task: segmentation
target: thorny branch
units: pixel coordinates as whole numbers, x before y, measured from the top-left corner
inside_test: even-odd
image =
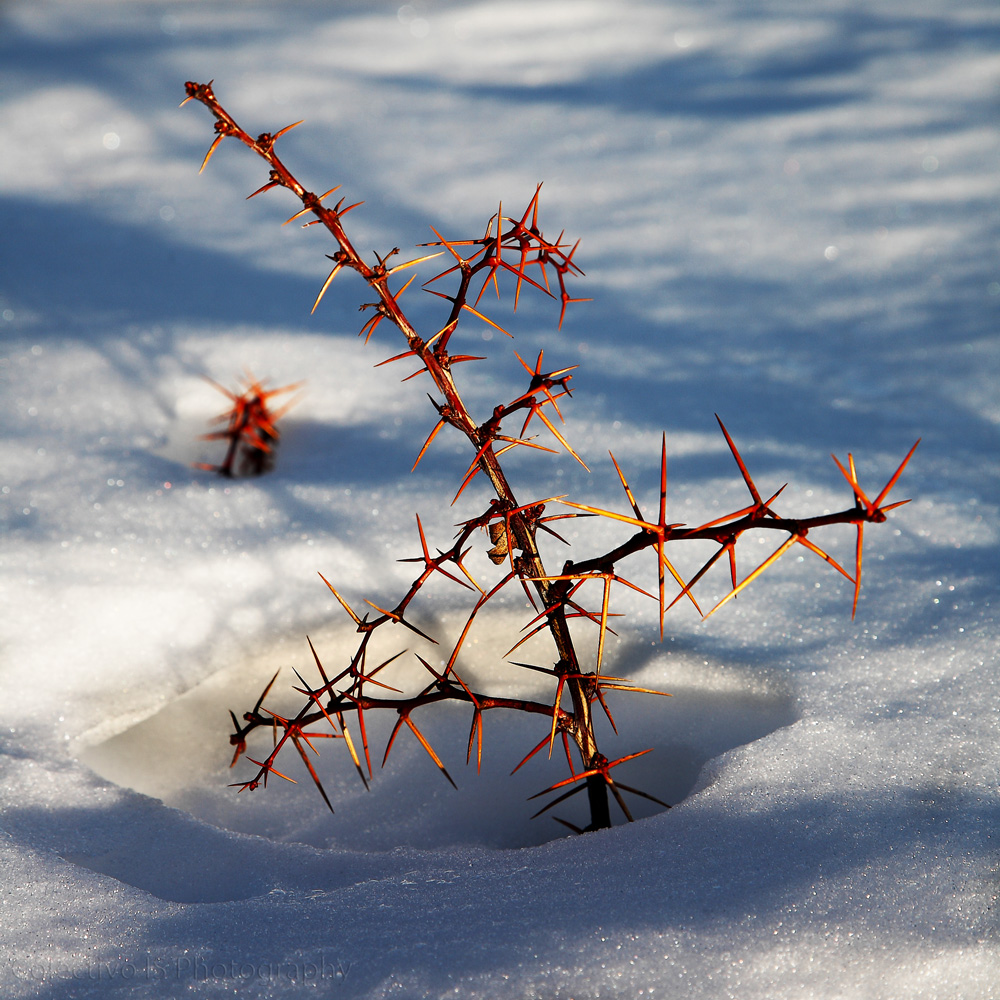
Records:
[[[610,761],[599,751],[594,728],[595,703],[615,725],[604,695],[609,691],[662,695],[602,672],[613,586],[644,592],[621,574],[620,565],[633,555],[652,549],[657,571],[661,634],[667,609],[685,599],[703,614],[691,590],[723,555],[728,559],[732,588],[704,617],[714,613],[797,544],[820,557],[854,585],[853,616],[860,591],[864,524],[881,523],[898,503],[884,503],[913,453],[914,445],[874,501],[860,488],[852,455],[846,468],[834,459],[853,490],[853,505],[845,510],[806,518],[780,517],[772,507],[780,491],[764,501],[723,421],[718,422],[750,494],[750,505],[695,528],[666,521],[666,440],[661,447],[659,504],[656,517],[646,518],[612,454],[631,512],[625,514],[555,497],[523,503],[515,494],[499,458],[518,446],[552,452],[524,435],[536,417],[558,444],[586,468],[551,417],[563,420],[557,400],[569,398],[573,366],[545,372],[541,352],[533,367],[516,355],[530,377],[527,389],[479,423],[473,418],[452,375],[456,364],[484,359],[451,352],[451,341],[466,312],[510,336],[479,309],[488,286],[500,294],[500,276],[515,278],[514,309],[525,284],[560,303],[559,327],[571,302],[566,279],[583,273],[573,259],[579,245],[547,240],[538,223],[540,184],[520,217],[504,216],[501,204],[478,239],[450,240],[434,229],[436,240],[421,246],[441,250],[393,265],[397,247],[367,263],[344,230],[343,218],[361,203],[324,205],[336,187],[319,196],[303,187],[274,151],[277,140],[301,122],[253,138],[220,105],[211,86],[188,82],[186,100],[198,100],[214,115],[216,136],[202,163],[203,170],[224,138],[236,138],[268,163],[268,181],[249,197],[274,188],[287,188],[303,206],[286,221],[311,216],[305,225],[324,225],[338,247],[328,258],[334,263],[313,305],[314,312],[334,279],[343,269],[354,271],[378,297],[360,308],[370,313],[360,332],[367,342],[385,319],[401,333],[408,349],[382,364],[413,357],[418,367],[407,379],[427,372],[442,399],[430,398],[438,418],[414,464],[414,469],[445,425],[461,432],[475,452],[452,503],[481,472],[496,494],[486,511],[460,524],[453,545],[432,555],[419,516],[417,520],[421,554],[408,560],[422,565],[419,574],[393,609],[375,606],[360,616],[327,579],[323,580],[355,625],[361,641],[347,666],[331,677],[313,648],[321,684],[295,688],[307,699],[295,717],[283,718],[262,706],[275,679],[240,721],[233,715],[234,764],[245,754],[248,735],[261,727],[272,730],[275,745],[264,761],[247,757],[258,768],[252,779],[235,784],[240,790],[256,788],[278,771],[274,761],[291,742],[328,806],[333,808],[306,752],[315,738],[342,739],[364,784],[372,774],[365,717],[370,711],[396,712],[397,721],[384,751],[383,764],[404,724],[450,782],[451,777],[413,718],[415,711],[441,701],[470,704],[473,712],[466,759],[481,761],[483,713],[497,708],[545,716],[546,734],[517,767],[560,740],[571,775],[537,795],[564,790],[536,815],[587,788],[591,820],[587,830],[611,826],[609,791],[628,820],[632,819],[621,790],[652,800],[653,796],[613,779],[611,771],[648,750]],[[551,704],[472,691],[456,669],[465,643],[479,612],[510,584],[521,587],[536,611],[507,657],[530,637],[547,630],[554,644],[550,665],[518,664],[551,676],[556,690]],[[436,573],[473,592],[476,599],[459,638],[438,670],[419,656],[428,679],[421,692],[408,696],[378,678],[397,656],[369,667],[369,641],[377,628],[394,622],[433,642],[406,615],[417,594]],[[632,534],[606,553],[577,562],[568,559],[557,573],[547,571],[536,543],[539,530],[563,540],[551,525],[553,521],[584,516],[601,516],[632,527]],[[442,255],[449,266],[424,283],[424,289],[448,303],[444,325],[425,339],[410,322],[398,301],[415,278],[393,291],[399,273]],[[785,534],[783,542],[742,580],[736,569],[736,546],[745,531],[764,529]],[[836,524],[855,525],[857,541],[853,575],[808,537],[813,530]],[[493,545],[487,553],[496,566],[506,565],[504,576],[487,590],[473,578],[463,561],[483,529]],[[686,581],[665,553],[668,544],[694,540],[715,543],[715,553]],[[596,662],[587,670],[578,654],[569,622],[582,619],[599,629]],[[591,580],[601,584],[600,607],[586,608],[579,593]],[[503,424],[516,415],[524,419],[517,434],[503,432]],[[668,574],[679,592],[667,604],[666,581]],[[357,724],[364,765],[347,720]],[[449,293],[433,287],[447,278],[455,285]],[[556,502],[565,512],[547,513]]]
[[[201,436],[205,440],[226,440],[227,448],[223,461],[217,466],[197,462],[196,467],[216,472],[227,478],[236,475],[258,475],[270,470],[280,435],[276,426],[279,418],[298,401],[296,396],[277,409],[272,409],[271,398],[296,390],[302,383],[298,383],[266,391],[263,384],[247,372],[242,392],[234,393],[210,379],[211,384],[231,400],[232,405],[229,411],[218,416],[214,422],[227,424],[225,429]]]

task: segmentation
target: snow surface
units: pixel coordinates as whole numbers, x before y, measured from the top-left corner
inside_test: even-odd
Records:
[[[293,3],[14,0],[0,7],[2,266],[0,270],[0,496],[3,614],[0,618],[0,984],[5,997],[250,996],[573,998],[972,998],[998,996],[998,693],[997,689],[998,311],[1000,13],[992,1],[643,3],[582,0]],[[314,190],[343,183],[358,245],[383,250],[427,241],[431,226],[474,236],[498,205],[523,207],[543,179],[543,224],[583,240],[577,257],[588,274],[561,334],[544,302],[527,301],[511,324],[520,354],[580,366],[565,432],[595,471],[588,478],[570,458],[517,463],[524,488],[624,508],[607,452],[612,447],[644,504],[654,505],[660,432],[667,432],[672,517],[692,524],[743,505],[745,492],[711,414],[723,416],[764,490],[789,482],[782,511],[805,514],[849,505],[850,491],[826,455],[855,453],[863,483],[879,489],[918,435],[924,439],[897,490],[916,499],[868,534],[865,587],[852,623],[849,585],[817,560],[787,559],[707,623],[678,606],[660,646],[649,602],[621,597],[628,621],[610,655],[613,669],[673,692],[672,700],[618,699],[622,752],[655,745],[632,780],[679,802],[671,811],[585,838],[564,837],[547,817],[528,823],[525,796],[557,777],[542,761],[521,786],[504,777],[534,734],[486,720],[486,775],[464,769],[465,714],[427,722],[461,789],[455,794],[411,740],[364,794],[344,759],[328,754],[335,817],[305,785],[238,796],[228,787],[227,709],[247,707],[276,666],[309,668],[306,633],[333,659],[348,631],[317,570],[355,600],[393,598],[408,581],[418,511],[433,545],[486,502],[482,490],[439,510],[469,458],[444,435],[415,475],[407,472],[434,419],[420,385],[372,365],[400,349],[382,326],[367,349],[357,340],[359,283],[339,277],[315,316],[308,315],[331,249],[317,230],[278,226],[296,207],[279,193],[243,203],[266,175],[249,153],[224,146],[198,177],[212,125],[199,105],[177,109],[185,79],[214,80],[224,104],[254,133],[306,118],[282,149]],[[245,367],[277,384],[308,378],[307,397],[288,417],[275,473],[226,484],[189,465],[213,455],[197,437],[221,403],[202,375],[230,384]],[[468,365],[468,396],[482,412],[521,384],[509,344],[470,325],[466,343],[497,358],[490,377]],[[519,610],[512,606],[486,620],[478,643],[485,666]],[[457,591],[442,588],[436,627],[459,620]],[[827,534],[834,556],[850,563],[852,531]],[[432,327],[436,304],[411,293],[415,317]],[[620,537],[609,523],[582,547]],[[722,571],[701,593],[725,593]]]

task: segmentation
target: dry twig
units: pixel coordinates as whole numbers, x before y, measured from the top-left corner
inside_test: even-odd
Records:
[[[316,736],[342,740],[363,782],[372,774],[365,717],[373,711],[396,712],[397,720],[385,749],[384,763],[405,726],[452,785],[454,781],[413,716],[442,700],[467,704],[473,711],[466,756],[481,763],[484,714],[495,709],[539,715],[542,738],[514,770],[559,740],[571,775],[548,786],[539,796],[559,792],[536,816],[586,788],[591,830],[611,826],[609,792],[627,819],[632,818],[621,792],[660,802],[653,795],[622,783],[610,773],[648,749],[610,761],[599,751],[594,722],[595,702],[615,726],[605,693],[660,694],[603,672],[614,595],[620,587],[647,593],[623,575],[622,563],[648,549],[656,559],[658,604],[661,636],[666,612],[682,598],[703,614],[691,590],[724,555],[728,559],[731,589],[704,617],[715,613],[796,545],[815,554],[852,583],[854,615],[860,588],[864,524],[881,523],[898,503],[884,503],[913,453],[913,448],[872,501],[860,486],[852,457],[840,468],[853,490],[853,504],[845,510],[803,518],[782,517],[773,507],[781,490],[764,500],[727,428],[718,422],[751,497],[749,505],[694,528],[667,520],[666,439],[659,454],[659,497],[655,518],[644,515],[618,462],[611,458],[630,507],[627,514],[557,497],[524,502],[516,495],[500,460],[512,448],[553,451],[524,436],[535,417],[559,446],[587,467],[556,425],[562,422],[559,401],[569,399],[573,365],[545,371],[541,352],[532,367],[517,355],[529,378],[527,388],[481,421],[474,419],[453,377],[455,365],[480,358],[452,352],[451,340],[467,314],[507,333],[479,308],[488,286],[501,295],[501,279],[514,280],[514,307],[527,287],[558,301],[560,327],[572,302],[566,280],[583,274],[574,258],[579,244],[547,239],[539,225],[540,184],[520,217],[505,216],[501,206],[477,239],[448,239],[435,230],[436,241],[421,245],[442,250],[389,267],[397,247],[370,263],[355,249],[342,218],[360,203],[324,205],[334,188],[319,197],[305,188],[276,154],[275,142],[293,126],[255,137],[244,131],[219,103],[210,84],[187,83],[187,99],[199,101],[214,115],[216,136],[202,164],[203,170],[224,137],[237,139],[268,163],[269,179],[254,195],[279,187],[291,192],[302,206],[288,221],[310,215],[307,225],[323,225],[336,243],[331,269],[312,307],[314,312],[333,279],[343,270],[354,271],[377,297],[361,307],[370,313],[358,334],[369,342],[384,320],[404,339],[406,350],[383,363],[409,358],[418,366],[410,378],[427,373],[440,397],[431,399],[437,419],[415,461],[414,469],[445,426],[466,437],[473,455],[451,503],[455,503],[477,475],[488,481],[494,496],[485,511],[462,522],[451,545],[433,554],[418,516],[420,554],[409,559],[420,573],[392,609],[366,602],[371,609],[362,618],[328,580],[324,582],[352,620],[361,639],[348,665],[331,675],[312,650],[321,683],[296,689],[308,699],[295,717],[283,718],[262,706],[271,685],[233,727],[234,763],[245,754],[247,737],[258,728],[272,731],[274,747],[264,760],[246,757],[258,770],[238,788],[255,789],[278,771],[274,761],[291,742],[329,807],[333,808],[307,754]],[[536,611],[508,655],[530,637],[547,631],[553,644],[547,664],[518,664],[553,678],[552,701],[500,697],[472,689],[458,673],[464,646],[479,612],[511,587],[521,588]],[[368,667],[370,637],[382,626],[396,623],[433,642],[406,614],[426,583],[436,575],[470,591],[475,599],[461,634],[438,669],[418,656],[427,680],[417,693],[403,693],[377,678],[396,658]],[[567,559],[557,573],[546,569],[536,540],[540,530],[562,540],[550,525],[556,520],[591,516],[609,519],[633,530],[614,549],[577,562]],[[447,303],[443,323],[429,338],[419,334],[398,302],[414,278],[394,290],[396,273],[442,255],[449,265],[424,283],[424,288]],[[810,533],[837,523],[856,526],[857,542],[853,576],[810,538]],[[737,572],[736,549],[743,534],[750,529],[776,532],[784,538],[773,552],[741,580]],[[714,544],[714,554],[686,581],[667,554],[667,547],[693,539]],[[504,573],[487,587],[475,580],[463,561],[485,531],[489,539],[488,556]],[[582,663],[570,624],[580,622],[599,630],[594,663]],[[599,581],[600,604],[586,607],[581,592]],[[364,769],[346,719],[356,719],[365,761]],[[517,434],[503,432],[512,417],[523,420]],[[668,604],[667,576],[679,589]],[[566,511],[545,513],[554,502]]]

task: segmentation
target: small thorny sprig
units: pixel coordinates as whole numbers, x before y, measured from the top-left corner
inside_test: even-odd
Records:
[[[280,436],[276,421],[298,401],[294,397],[275,410],[271,409],[271,398],[296,390],[302,382],[270,390],[248,373],[239,392],[233,392],[210,379],[206,380],[232,401],[231,408],[214,419],[214,423],[225,423],[225,429],[202,435],[202,440],[223,440],[227,442],[227,449],[221,464],[197,463],[195,467],[216,472],[224,477],[261,475],[272,467]]]
[[[439,433],[448,426],[468,440],[473,456],[450,503],[454,504],[477,475],[488,479],[493,496],[486,509],[461,522],[450,546],[432,551],[417,515],[420,554],[402,561],[416,563],[417,575],[395,606],[382,608],[368,599],[368,610],[359,614],[328,579],[321,577],[360,635],[356,648],[330,671],[309,641],[318,681],[311,685],[300,674],[296,691],[306,699],[294,715],[282,716],[264,706],[277,674],[251,709],[233,720],[234,766],[244,755],[256,769],[251,778],[235,783],[240,790],[257,788],[273,774],[292,780],[276,766],[287,747],[294,748],[327,805],[333,807],[312,762],[316,738],[341,740],[365,787],[373,774],[366,720],[372,712],[395,713],[396,719],[383,753],[384,764],[404,726],[450,783],[455,783],[413,716],[438,702],[458,702],[472,710],[465,759],[482,763],[483,715],[498,708],[539,717],[539,738],[514,770],[541,752],[559,748],[569,773],[532,797],[550,796],[536,816],[586,789],[590,821],[584,828],[558,819],[577,833],[611,826],[610,795],[628,821],[632,817],[623,792],[668,805],[621,780],[617,768],[651,751],[647,748],[610,760],[599,749],[594,720],[599,710],[617,732],[607,696],[613,693],[664,695],[604,671],[613,595],[623,588],[646,595],[658,605],[661,638],[666,612],[683,600],[705,618],[716,612],[795,546],[814,554],[852,583],[854,615],[859,603],[864,525],[883,523],[889,511],[908,501],[886,502],[916,448],[916,443],[872,500],[860,486],[853,458],[836,462],[852,490],[852,504],[844,510],[799,519],[780,515],[774,505],[783,488],[764,499],[726,427],[716,418],[749,493],[748,505],[693,528],[667,519],[666,437],[662,441],[658,463],[659,497],[655,515],[644,514],[618,461],[611,459],[629,506],[624,513],[553,496],[518,498],[500,459],[517,447],[550,453],[563,449],[586,468],[561,431],[560,400],[569,399],[573,366],[546,370],[541,351],[532,366],[517,355],[528,377],[527,387],[481,420],[474,419],[453,377],[457,365],[484,359],[452,351],[452,339],[462,320],[470,315],[511,336],[480,309],[488,287],[501,296],[501,279],[512,280],[515,311],[525,286],[559,303],[559,326],[573,302],[566,281],[583,274],[575,260],[578,244],[545,237],[538,221],[540,185],[520,216],[505,215],[501,204],[477,239],[448,239],[435,229],[434,252],[392,265],[399,248],[365,261],[344,230],[343,217],[361,203],[324,205],[338,187],[316,196],[301,184],[275,153],[275,141],[300,123],[254,137],[243,130],[219,103],[210,84],[187,83],[187,100],[198,100],[214,115],[216,136],[202,164],[203,170],[224,138],[235,138],[267,162],[269,180],[249,197],[278,187],[291,192],[302,206],[288,221],[309,216],[305,225],[323,225],[336,243],[331,268],[313,305],[313,312],[340,271],[354,271],[375,295],[360,333],[367,343],[384,320],[404,339],[406,349],[381,364],[413,359],[411,378],[427,374],[439,397],[429,396],[437,418],[415,460],[415,469]],[[518,638],[498,659],[511,657],[528,639],[547,632],[553,646],[541,663],[510,662],[551,679],[551,698],[536,700],[475,691],[463,678],[463,655],[470,632],[482,610],[510,587],[521,590],[533,609]],[[398,625],[434,643],[414,622],[411,606],[428,580],[438,575],[468,592],[470,604],[463,628],[437,666],[416,655],[426,682],[417,692],[403,692],[387,681],[402,652],[376,663],[370,648],[373,634],[385,625]],[[554,522],[593,516],[616,522],[631,532],[609,551],[578,561],[567,559],[555,573],[545,567],[537,542],[543,533],[565,543]],[[424,289],[444,301],[443,324],[427,337],[414,328],[399,302],[415,277],[396,288],[401,272],[443,255],[448,266],[424,283]],[[853,569],[849,572],[812,539],[816,530],[837,524],[854,525],[857,537]],[[741,579],[735,551],[744,533],[750,531],[773,531],[784,538],[767,557]],[[704,613],[692,590],[724,556],[732,585],[716,605]],[[693,541],[712,543],[713,554],[686,580],[667,553],[668,546]],[[657,590],[651,595],[623,575],[630,557],[648,551],[655,561]],[[481,584],[464,562],[485,531],[498,578]],[[260,760],[246,754],[248,737],[260,728],[272,732],[273,748]],[[575,630],[596,629],[596,653],[589,663],[579,654]],[[534,419],[552,438],[545,446],[526,434]]]

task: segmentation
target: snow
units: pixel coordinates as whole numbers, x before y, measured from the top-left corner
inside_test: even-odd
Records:
[[[1000,981],[997,935],[1000,695],[997,688],[998,310],[1000,16],[992,2],[637,2],[190,3],[137,0],[11,0],[0,9],[3,244],[0,274],[0,587],[0,939],[5,997],[335,996],[354,997],[986,998]],[[345,758],[323,755],[335,815],[303,784],[234,795],[225,712],[249,705],[277,667],[310,669],[306,633],[331,658],[350,635],[319,571],[353,600],[392,598],[410,581],[418,511],[433,546],[487,501],[481,488],[443,511],[469,458],[443,434],[414,475],[408,469],[435,419],[420,385],[373,364],[400,351],[383,324],[367,348],[356,338],[363,288],[343,276],[310,317],[331,249],[318,230],[279,226],[296,208],[278,193],[243,203],[267,175],[248,153],[224,145],[199,177],[212,126],[203,107],[178,108],[185,80],[212,79],[225,106],[253,133],[306,119],[282,147],[289,162],[315,190],[343,183],[357,244],[381,250],[433,239],[428,226],[474,236],[498,205],[523,207],[542,179],[542,224],[579,239],[584,280],[561,333],[539,299],[506,316],[520,355],[580,365],[565,432],[594,471],[589,477],[568,457],[513,465],[525,487],[622,510],[625,501],[606,453],[611,447],[644,505],[655,506],[660,431],[667,432],[672,517],[693,524],[744,505],[745,490],[711,414],[721,414],[764,492],[789,481],[782,511],[803,514],[847,506],[851,493],[827,454],[855,454],[862,483],[879,490],[916,438],[924,438],[896,491],[915,500],[867,532],[864,590],[853,622],[850,586],[816,559],[790,556],[705,623],[679,605],[658,642],[655,604],[622,596],[628,619],[609,655],[614,669],[674,697],[615,701],[622,753],[654,745],[632,780],[677,804],[628,826],[572,838],[523,800],[558,776],[543,760],[507,779],[535,730],[487,720],[483,776],[464,766],[467,715],[443,712],[426,726],[461,790],[453,792],[413,740],[400,745],[366,794]],[[274,473],[227,483],[190,466],[217,457],[199,437],[223,403],[202,375],[231,386],[245,368],[276,386],[307,378],[306,398],[288,415]],[[490,377],[468,365],[468,397],[482,413],[521,383],[509,343],[469,327],[468,344],[496,359]],[[511,606],[484,620],[471,670],[493,671],[489,655],[522,621]],[[433,624],[446,631],[460,621],[460,594],[442,586]],[[825,535],[833,555],[850,564],[853,533]],[[611,523],[588,528],[590,550],[621,535]],[[414,318],[431,326],[436,305],[413,294]],[[725,594],[723,571],[703,582],[706,601]],[[771,552],[749,538],[742,567]]]

